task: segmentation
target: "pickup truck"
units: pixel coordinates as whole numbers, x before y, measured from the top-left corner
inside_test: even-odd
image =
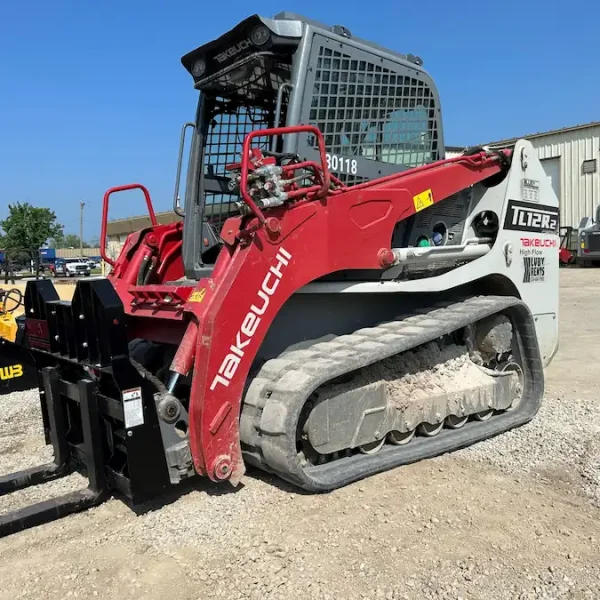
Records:
[[[64,259],[61,266],[58,271],[58,272],[67,277],[90,276],[91,272],[90,266],[87,260],[81,259]]]

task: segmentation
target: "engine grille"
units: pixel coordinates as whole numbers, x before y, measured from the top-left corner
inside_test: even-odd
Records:
[[[592,252],[600,252],[600,233],[595,235],[591,234],[587,234],[587,245],[588,249]]]

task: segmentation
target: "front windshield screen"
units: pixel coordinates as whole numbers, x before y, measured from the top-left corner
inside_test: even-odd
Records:
[[[214,78],[203,87],[205,107],[203,117],[204,122],[205,140],[203,161],[205,210],[205,218],[217,227],[229,216],[238,212],[235,203],[239,199],[237,195],[232,195],[228,189],[229,177],[225,167],[240,160],[244,138],[254,130],[274,127],[285,122],[288,95],[287,90],[281,94],[281,109],[277,115],[278,94],[282,84],[290,81],[290,64],[281,57],[262,54],[257,55]],[[256,138],[252,144],[256,147],[267,149],[269,140]]]

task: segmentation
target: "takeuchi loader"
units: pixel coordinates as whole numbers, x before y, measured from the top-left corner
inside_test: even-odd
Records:
[[[544,370],[558,350],[558,202],[530,143],[519,140],[511,151],[466,150],[462,155],[445,160],[440,101],[434,83],[416,56],[399,54],[363,40],[341,26],[330,27],[283,12],[273,18],[250,17],[219,38],[182,57],[199,95],[196,119],[183,128],[174,205],[181,221],[158,225],[147,189],[137,183],[108,190],[104,199],[101,242],[103,259],[112,266],[109,276],[78,281],[72,302],[60,301],[50,280],[28,282],[25,301],[27,351],[37,370],[46,441],[54,446],[55,462],[0,478],[0,495],[78,470],[88,476],[89,488],[0,516],[0,534],[8,534],[89,507],[116,493],[136,504],[165,493],[192,477],[238,485],[250,464],[309,492],[326,492],[384,471],[464,447],[526,423],[536,415],[544,393]],[[116,261],[107,256],[105,244],[109,197],[116,192],[137,188],[144,191],[152,225],[130,235]],[[192,134],[183,201],[179,203],[183,148],[187,132]]]

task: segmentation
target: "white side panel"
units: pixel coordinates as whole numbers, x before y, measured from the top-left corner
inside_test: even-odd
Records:
[[[483,211],[494,211],[498,215],[501,227],[494,245],[488,254],[440,276],[409,281],[352,283],[344,282],[313,283],[298,291],[304,293],[338,292],[343,293],[405,293],[445,291],[491,275],[501,276],[512,282],[521,298],[538,317],[536,325],[539,342],[545,364],[549,363],[558,348],[559,236],[552,219],[557,219],[558,198],[530,142],[522,140],[516,143],[511,170],[505,180],[497,186],[487,189],[480,185],[475,188],[475,200],[469,223],[475,215]],[[543,227],[546,223],[551,225],[550,231]],[[539,185],[538,192],[533,192],[535,184]],[[529,199],[526,203],[523,198],[524,194]]]

